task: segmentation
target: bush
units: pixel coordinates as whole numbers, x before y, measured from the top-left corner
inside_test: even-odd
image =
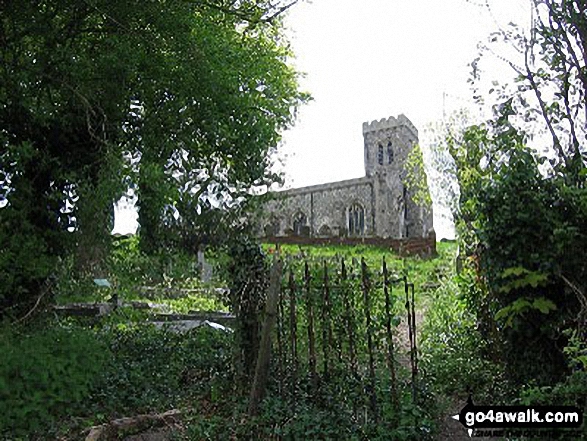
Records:
[[[109,264],[110,270],[117,285],[124,289],[134,289],[142,285],[157,285],[168,288],[173,287],[191,288],[200,286],[199,271],[195,255],[177,249],[172,252],[162,251],[148,255],[141,251],[139,236],[117,238],[114,242]]]
[[[0,351],[3,359],[0,365],[0,434],[22,435],[46,430],[60,418],[71,413],[76,406],[88,397],[92,385],[97,379],[105,360],[105,346],[90,332],[79,329],[73,330],[61,327],[50,327],[40,332],[34,332],[27,335],[19,335],[9,330],[3,330],[0,335]]]
[[[528,386],[522,389],[519,400],[521,405],[534,406],[538,406],[542,405],[547,406],[559,405],[563,406],[575,406],[585,412],[587,404],[587,372],[583,370],[572,373],[562,381],[551,386]],[[551,439],[571,439],[569,435],[573,436],[573,439],[587,439],[587,425],[583,424],[579,430],[581,435],[576,433],[570,434],[562,430],[558,438],[548,438]]]
[[[20,315],[22,310],[27,311],[27,304],[33,305],[43,284],[50,275],[57,259],[48,252],[48,244],[39,231],[34,228],[22,215],[10,207],[0,208],[0,281],[0,318]]]
[[[232,338],[230,334],[206,327],[197,328],[182,334],[142,324],[134,326],[121,325],[103,330],[101,337],[108,345],[113,356],[107,364],[100,379],[91,390],[91,411],[117,415],[123,415],[129,412],[135,413],[148,412],[176,406],[181,400],[195,396],[213,398],[217,392],[218,384],[229,385],[228,379],[231,375],[230,362],[230,342]]]
[[[503,373],[499,365],[488,361],[487,346],[476,328],[475,316],[467,308],[465,300],[459,294],[459,287],[456,278],[447,282],[436,291],[435,298],[428,309],[422,331],[421,344],[422,362],[424,370],[434,384],[437,393],[465,397],[470,391],[478,402],[486,401],[494,403],[507,392],[507,387],[503,381]]]
[[[146,325],[116,325],[111,323],[102,330],[92,330],[77,326],[67,327],[49,324],[40,330],[20,335],[5,329],[0,336],[0,350],[4,359],[0,366],[0,440],[5,435],[20,436],[26,439],[47,439],[48,434],[72,430],[73,426],[66,421],[70,417],[81,418],[82,424],[96,424],[96,420],[107,420],[119,417],[165,410],[203,399],[212,403],[221,399],[232,386],[232,372],[230,364],[232,335],[205,326],[180,334]]]

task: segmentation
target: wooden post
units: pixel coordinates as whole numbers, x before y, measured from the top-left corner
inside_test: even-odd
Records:
[[[248,412],[250,416],[255,416],[258,412],[259,405],[264,395],[269,374],[271,351],[271,335],[276,319],[281,281],[282,263],[281,259],[277,258],[274,262],[271,269],[269,286],[265,310],[265,317],[262,330],[261,339],[257,360],[253,385],[251,389]]]
[[[285,332],[284,329],[285,322],[284,315],[284,304],[283,289],[280,289],[278,297],[277,318],[277,333],[278,355],[279,364],[278,367],[278,372],[279,392],[282,398],[284,397],[284,388],[285,374],[284,370],[286,367],[286,359],[284,337]],[[280,279],[280,286],[281,284],[281,277]]]
[[[413,308],[412,302],[410,302],[409,289],[409,285],[405,276],[404,279],[404,286],[406,301],[406,307],[408,319],[408,332],[410,347],[410,361],[411,367],[412,385],[412,399],[415,404],[416,401],[416,372],[415,357],[414,328],[415,314]],[[413,297],[413,288],[412,290],[412,299]]]
[[[418,364],[417,341],[417,329],[415,311],[415,303],[414,284],[410,282],[409,286],[411,289],[411,312],[412,316],[413,338],[414,365],[415,377],[418,373]]]

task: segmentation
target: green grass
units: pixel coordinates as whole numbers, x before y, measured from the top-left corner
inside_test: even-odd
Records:
[[[205,291],[220,284],[204,284],[189,277],[184,278],[190,283],[182,283],[182,278],[177,275],[166,283],[156,284],[161,290],[161,294],[147,298],[141,294],[139,287],[145,282],[141,278],[128,276],[128,267],[134,265],[117,265],[109,278],[114,287],[110,288],[95,287],[91,276],[76,278],[64,271],[60,278],[56,298],[58,304],[81,302],[104,302],[114,293],[118,291],[121,301],[148,301],[167,305],[173,312],[186,313],[192,310],[213,310],[226,311],[227,307],[223,300],[213,293]],[[347,265],[352,264],[353,258],[359,264],[362,257],[372,271],[381,271],[383,257],[386,261],[391,274],[400,275],[406,274],[409,281],[415,284],[418,306],[426,306],[431,298],[430,294],[453,273],[456,244],[451,242],[437,243],[438,256],[433,258],[408,257],[404,259],[386,248],[362,245],[354,246],[310,246],[282,245],[279,250],[288,259],[306,258],[311,261],[326,259],[331,260],[344,258]],[[170,298],[163,293],[166,287],[181,288],[187,286],[194,288],[201,288],[201,292],[187,294],[179,298]],[[269,256],[275,250],[275,245],[267,245],[262,246]]]
[[[214,294],[210,293],[198,293],[194,294],[189,294],[184,297],[174,299],[164,298],[160,298],[153,300],[153,302],[167,305],[172,311],[183,314],[187,314],[191,311],[220,311],[227,312],[228,308],[225,302],[221,298]]]
[[[321,246],[317,245],[280,245],[280,251],[286,260],[293,259],[298,261],[305,258],[311,261],[326,259],[344,259],[347,264],[351,263],[354,258],[360,264],[360,259],[364,258],[369,268],[374,271],[381,271],[383,259],[385,258],[388,268],[392,274],[401,275],[407,275],[408,281],[414,284],[417,298],[416,302],[419,307],[426,307],[432,298],[432,294],[447,280],[454,275],[457,246],[455,242],[439,242],[437,246],[437,256],[433,258],[422,258],[417,256],[409,257],[400,257],[388,248],[360,245],[356,246],[338,245]],[[263,248],[269,254],[273,254],[276,250],[274,245],[264,244]]]

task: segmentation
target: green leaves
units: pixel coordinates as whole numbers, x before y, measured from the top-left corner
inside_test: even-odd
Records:
[[[79,329],[74,332],[61,328],[50,328],[41,333],[35,333],[28,336],[13,335],[8,329],[2,329],[0,336],[0,349],[3,355],[3,362],[0,366],[0,434],[27,434],[55,422],[56,418],[69,414],[73,406],[78,405],[89,396],[91,384],[97,379],[105,360],[105,349],[101,342],[88,332]]]
[[[460,198],[457,225],[462,253],[469,258],[463,261],[476,278],[464,292],[478,319],[485,338],[491,341],[504,357],[512,378],[518,381],[525,381],[530,378],[551,379],[561,375],[565,369],[559,342],[561,330],[575,322],[580,305],[570,286],[578,286],[584,291],[582,281],[585,277],[584,252],[587,242],[584,225],[587,218],[585,186],[575,184],[570,171],[559,168],[556,175],[545,176],[546,158],[540,158],[530,146],[526,146],[527,136],[513,123],[516,110],[515,100],[509,99],[496,108],[496,116],[484,124],[467,128],[457,142],[452,144],[451,153],[455,159],[460,189]],[[573,278],[569,286],[560,274]],[[537,363],[546,356],[550,363]],[[526,341],[535,341],[531,349]]]
[[[500,292],[506,293],[524,287],[528,287],[536,288],[539,286],[543,286],[547,285],[549,278],[548,274],[528,270],[520,266],[508,268],[502,272],[501,277],[504,281],[504,283],[499,289]]]
[[[543,314],[547,314],[557,309],[556,305],[551,300],[541,297],[533,299],[523,297],[517,299],[509,305],[499,310],[495,315],[495,319],[503,323],[505,327],[510,327],[514,326],[514,322],[517,318],[521,317],[532,310],[537,310]]]
[[[298,89],[298,74],[288,63],[290,52],[277,17],[286,3],[249,1],[240,2],[128,1],[95,0],[89,3],[70,0],[21,3],[13,0],[2,3],[0,63],[0,151],[0,202],[0,224],[22,241],[38,237],[40,257],[62,256],[77,247],[80,266],[93,269],[105,260],[112,206],[130,185],[138,189],[141,231],[151,251],[164,242],[171,242],[165,231],[219,198],[223,209],[237,204],[252,186],[270,184],[277,178],[270,170],[270,155],[279,143],[282,131],[293,123],[297,107],[309,98]],[[22,272],[27,283],[16,283],[19,274],[9,274],[15,283],[0,289],[0,297],[10,298],[3,307],[20,300],[9,293],[29,284],[31,293],[44,280]],[[23,268],[28,262],[8,239],[0,242]],[[0,266],[0,273],[15,271],[8,264]],[[29,254],[29,263],[39,263]],[[183,216],[176,220],[169,212]],[[189,222],[180,225],[188,230]]]
[[[534,309],[538,309],[542,314],[547,314],[551,311],[553,311],[557,309],[556,305],[550,300],[543,297],[541,297],[534,300],[532,306]]]
[[[409,153],[405,164],[406,175],[404,181],[406,187],[412,194],[413,201],[417,204],[426,207],[431,207],[432,202],[428,186],[422,151],[419,145],[416,145]]]

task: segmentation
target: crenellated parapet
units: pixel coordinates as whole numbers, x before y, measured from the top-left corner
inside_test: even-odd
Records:
[[[417,139],[418,135],[418,131],[414,125],[403,113],[396,117],[391,116],[388,118],[384,118],[370,122],[363,122],[363,134],[371,132],[375,132],[381,130],[396,128],[403,126],[408,128],[413,134]]]

